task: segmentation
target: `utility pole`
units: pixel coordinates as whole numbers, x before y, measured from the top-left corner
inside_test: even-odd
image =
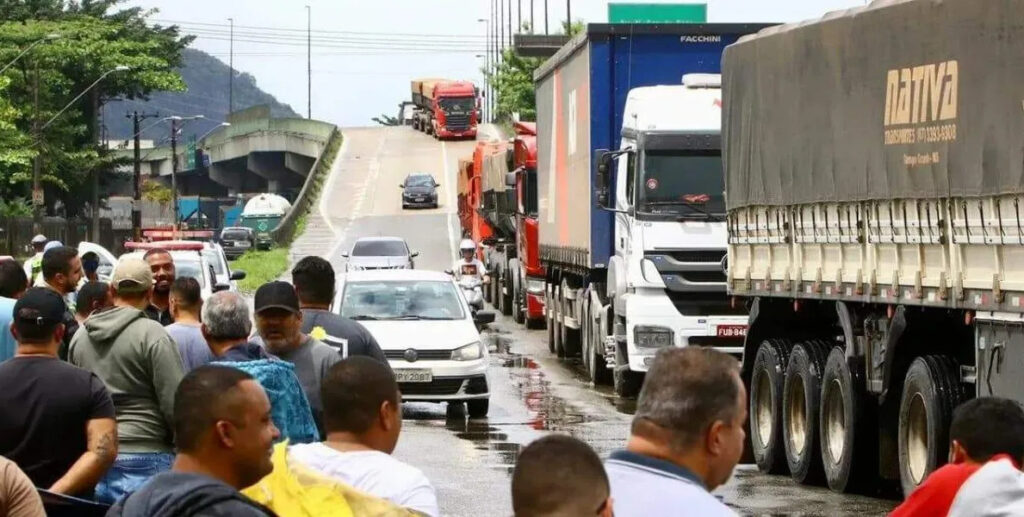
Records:
[[[534,24],[534,14],[535,0],[530,0],[530,33],[536,33],[536,27]]]
[[[307,118],[312,119],[311,110],[311,7],[306,4],[307,14],[307,100]]]
[[[548,0],[544,0],[544,19],[545,35],[549,35],[548,12]]]
[[[512,46],[513,42],[512,20],[512,0],[508,0],[508,11],[507,15],[508,33],[508,46]]]
[[[92,170],[92,198],[91,239],[95,242],[100,242],[100,193],[99,177],[101,172],[98,167]],[[98,139],[98,124],[100,105],[99,99],[100,95],[98,87],[90,91],[91,102],[93,109],[90,124],[92,127],[93,136]],[[102,154],[103,150],[98,149],[99,143],[97,140],[97,152]]]
[[[41,169],[42,137],[39,125],[39,93],[38,70],[38,62],[36,62],[34,69],[33,89],[34,103],[33,132],[35,141],[38,142],[36,152],[33,161],[32,205],[33,207],[33,233],[38,234],[42,232],[42,208]]]
[[[572,35],[571,30],[572,26],[571,7],[571,0],[566,0],[567,12],[567,18],[566,35],[571,37]]]
[[[171,126],[171,155],[172,165],[171,178],[172,200],[172,213],[173,221],[172,230],[175,236],[179,225],[178,202],[178,196],[176,176],[178,166],[177,151],[177,133],[178,129],[177,124],[178,119],[175,117],[170,118]]]
[[[517,0],[517,22],[518,24],[516,28],[516,33],[520,33],[522,30],[522,0]]]
[[[125,115],[133,120],[134,149],[133,178],[133,195],[132,218],[133,240],[140,243],[142,237],[141,233],[142,219],[141,170],[141,150],[140,141],[141,135],[140,122],[148,118],[154,118],[160,115],[156,113],[150,114],[135,112],[130,115]]]
[[[228,18],[230,25],[229,61],[229,107],[228,114],[233,113],[233,77],[234,73],[233,66],[233,18]]]

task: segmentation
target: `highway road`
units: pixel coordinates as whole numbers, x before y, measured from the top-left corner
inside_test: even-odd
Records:
[[[489,375],[492,393],[489,418],[470,421],[462,412],[449,412],[442,404],[406,404],[403,433],[395,456],[422,469],[435,485],[443,515],[458,516],[511,515],[510,477],[519,448],[548,432],[568,433],[587,442],[603,457],[626,443],[634,401],[617,399],[609,390],[588,385],[576,361],[558,361],[547,352],[544,331],[527,331],[501,316],[485,335],[493,350]],[[438,142],[409,128],[407,127],[345,129],[345,142],[340,160],[326,186],[320,208],[337,239],[321,253],[339,269],[345,263],[341,255],[358,236],[391,235],[404,237],[419,254],[417,269],[447,270],[455,256],[454,247],[460,234],[456,214],[456,168],[458,159],[470,154],[475,142]],[[834,494],[825,488],[798,486],[786,477],[761,475],[753,465],[740,465],[729,483],[715,492],[741,514],[770,515],[882,515],[896,504],[888,499]],[[399,185],[409,172],[430,172],[441,184],[439,209],[401,210]]]

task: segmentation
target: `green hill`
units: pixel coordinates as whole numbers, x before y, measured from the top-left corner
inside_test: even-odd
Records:
[[[129,138],[133,133],[131,119],[126,116],[134,111],[149,113],[157,112],[162,117],[174,115],[187,116],[202,114],[208,119],[195,121],[186,125],[183,136],[203,134],[227,119],[229,68],[227,64],[204,52],[189,48],[183,51],[183,66],[181,72],[187,86],[187,92],[161,92],[153,94],[148,101],[137,100],[109,101],[104,108],[102,121],[107,139],[113,141]],[[257,85],[254,76],[235,70],[234,85],[234,106],[236,112],[254,105],[270,105],[272,117],[300,117],[291,107],[278,101],[274,96],[261,90]],[[159,145],[169,138],[169,124],[160,124],[142,134],[141,138],[156,141]],[[142,128],[154,123],[154,119],[148,119],[140,124]]]

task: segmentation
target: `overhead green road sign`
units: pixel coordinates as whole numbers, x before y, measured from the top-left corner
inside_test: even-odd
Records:
[[[608,23],[707,23],[707,3],[699,3],[668,4],[656,3],[619,3],[609,2],[608,7]]]

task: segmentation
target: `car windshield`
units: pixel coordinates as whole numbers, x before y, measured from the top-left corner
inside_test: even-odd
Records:
[[[356,242],[351,253],[352,256],[408,256],[408,251],[404,242],[400,241],[386,240],[366,240]]]
[[[443,98],[439,100],[439,104],[446,113],[467,113],[473,110],[475,106],[475,99],[472,97],[458,97],[454,98]]]
[[[421,175],[423,176],[410,176],[406,182],[406,187],[429,187],[434,185],[433,177],[429,176]]]
[[[221,238],[225,240],[246,240],[250,238],[250,236],[248,232],[244,230],[226,230],[222,233]]]
[[[667,212],[690,215],[724,214],[724,179],[720,152],[716,151],[707,153],[683,153],[676,151],[649,151],[644,155],[643,176],[639,179],[638,189],[640,193],[638,204],[644,209],[658,213]]]
[[[452,320],[466,318],[461,301],[452,282],[440,281],[361,281],[346,283],[341,303],[341,312],[343,316],[359,320]]]
[[[213,267],[216,275],[227,275],[226,266],[222,260],[218,250],[210,249],[202,250],[202,254]]]
[[[175,273],[177,278],[185,278],[183,277],[195,278],[198,282],[201,288],[205,287],[205,278],[202,272],[202,263],[198,260],[178,256],[173,257],[175,266]]]

